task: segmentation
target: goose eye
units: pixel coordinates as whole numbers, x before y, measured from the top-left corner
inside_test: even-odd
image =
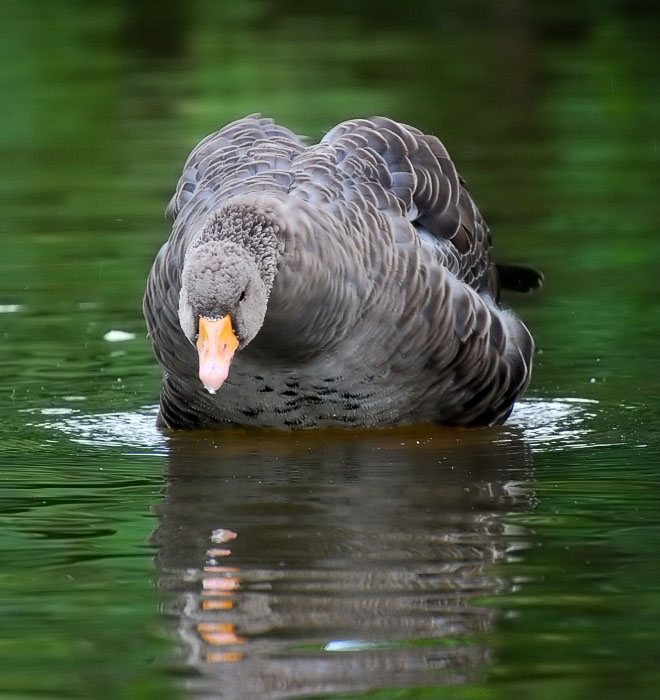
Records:
[[[243,290],[240,295],[238,301],[238,303],[242,303],[245,299],[246,298],[246,294],[245,290]]]

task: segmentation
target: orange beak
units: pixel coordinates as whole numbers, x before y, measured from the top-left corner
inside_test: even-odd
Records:
[[[228,376],[230,364],[239,342],[233,330],[230,316],[228,315],[220,319],[209,319],[204,317],[200,317],[197,345],[199,357],[199,377],[202,383],[209,393],[214,394],[222,385]]]

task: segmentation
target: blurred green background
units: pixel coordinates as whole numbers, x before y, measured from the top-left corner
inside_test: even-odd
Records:
[[[42,2],[4,0],[1,9],[0,84],[5,104],[0,123],[0,190],[3,201],[2,304],[23,304],[48,314],[50,330],[63,341],[59,351],[65,358],[81,344],[69,341],[87,327],[86,313],[76,317],[77,325],[55,313],[92,303],[121,318],[138,307],[148,265],[170,226],[161,216],[186,154],[202,136],[247,113],[259,111],[316,140],[337,121],[357,115],[385,114],[418,126],[443,138],[493,229],[499,257],[533,262],[547,273],[547,295],[531,309],[540,347],[561,346],[562,377],[576,364],[591,377],[599,369],[588,359],[603,345],[636,356],[638,336],[658,311],[655,282],[658,254],[658,125],[660,121],[658,16],[656,3],[498,1],[451,3],[332,3],[322,7],[289,2]],[[579,387],[595,396],[633,392],[630,371],[618,369],[607,387]],[[542,360],[532,391],[574,393],[572,380],[558,386]],[[8,322],[14,340],[34,334],[30,326]],[[15,352],[3,356],[2,368],[14,376]],[[131,328],[142,324],[134,313]]]

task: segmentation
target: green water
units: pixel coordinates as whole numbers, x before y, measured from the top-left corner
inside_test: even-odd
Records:
[[[660,11],[654,3],[576,2],[353,3],[335,2],[318,9],[290,2],[110,2],[5,0],[0,7],[0,85],[4,108],[0,114],[0,423],[0,698],[364,698],[645,700],[660,697],[660,363],[659,240]],[[316,139],[344,117],[381,113],[418,125],[444,139],[492,227],[500,258],[535,263],[546,275],[546,288],[532,297],[508,297],[535,334],[538,350],[533,384],[506,427],[482,431],[420,430],[356,433],[163,435],[153,427],[159,380],[139,309],[149,263],[169,230],[162,214],[186,153],[202,136],[233,119],[256,110]],[[117,342],[105,338],[112,330],[132,334]]]

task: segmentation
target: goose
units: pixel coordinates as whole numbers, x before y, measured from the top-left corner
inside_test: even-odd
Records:
[[[435,137],[386,117],[348,120],[334,127],[314,146],[271,119],[251,114],[204,138],[190,153],[168,209],[174,227],[150,269],[144,301],[144,314],[155,355],[164,372],[157,424],[171,429],[238,426],[282,429],[392,426],[410,423],[485,426],[503,423],[530,379],[534,342],[525,325],[498,301],[501,287],[525,292],[541,285],[541,273],[521,265],[498,266],[492,261],[490,232],[442,143]]]

